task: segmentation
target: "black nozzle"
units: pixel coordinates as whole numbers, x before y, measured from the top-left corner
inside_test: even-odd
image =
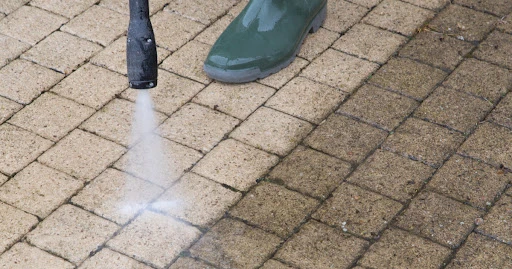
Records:
[[[156,87],[157,83],[158,70],[157,63],[157,56],[155,38],[149,16],[149,7],[148,0],[129,0],[130,14],[130,18],[127,36],[127,63],[129,86],[136,89],[146,89]]]

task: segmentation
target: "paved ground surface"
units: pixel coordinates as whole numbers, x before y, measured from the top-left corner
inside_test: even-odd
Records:
[[[160,125],[158,130],[174,174],[164,182],[154,182],[135,167],[127,167],[126,152],[139,150],[129,142],[136,90],[127,89],[125,49],[128,8],[126,0],[1,0],[0,13],[0,268],[406,268],[512,268],[512,0],[453,0],[329,0],[328,20],[318,32],[308,37],[296,61],[282,72],[252,84],[226,85],[212,81],[202,72],[201,63],[218,35],[247,2],[236,0],[201,1],[151,0],[151,13],[159,47],[160,67],[159,87],[151,90]],[[129,197],[137,202],[126,209]],[[177,206],[172,206],[177,197],[183,201]]]

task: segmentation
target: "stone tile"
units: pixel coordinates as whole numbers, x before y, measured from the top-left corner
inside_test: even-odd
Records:
[[[72,198],[71,202],[102,217],[110,220],[120,225],[124,225],[136,215],[141,210],[148,206],[149,202],[158,197],[164,191],[161,188],[148,182],[135,178],[129,175],[114,169],[107,169],[75,196]]]
[[[446,77],[446,73],[438,69],[403,58],[393,58],[373,75],[369,81],[371,83],[376,84],[392,91],[395,91],[418,100],[421,100],[427,97],[437,84],[441,82]]]
[[[407,38],[397,34],[380,29],[370,25],[362,24],[357,24],[333,44],[333,48],[349,53],[368,60],[380,63],[385,63],[389,58],[399,47],[407,41]]]
[[[2,12],[6,14],[8,14],[16,10],[20,7],[24,5],[31,0],[6,0],[1,2],[0,5],[0,12]]]
[[[512,168],[512,131],[506,128],[490,123],[485,122],[485,123],[480,124],[474,134],[469,137],[459,150],[462,155],[468,156],[482,160],[494,166],[498,167],[502,165],[508,168]]]
[[[221,34],[227,28],[229,24],[233,21],[234,17],[228,14],[217,20],[216,21],[198,35],[195,38],[195,40],[209,45],[213,45]]]
[[[265,232],[256,228],[251,227],[241,222],[230,219],[224,219],[219,222],[202,237],[190,250],[192,257],[198,257],[222,268],[228,269],[235,268],[253,268],[257,267],[267,260],[279,245],[281,240],[276,236]]]
[[[145,265],[135,260],[111,250],[107,248],[103,248],[103,249],[90,258],[85,261],[80,265],[79,269],[90,269],[113,268],[119,268],[142,269],[150,269],[151,267]]]
[[[256,111],[244,122],[230,134],[230,137],[272,153],[283,156],[290,152],[313,128],[312,124],[269,108],[261,107]]]
[[[293,267],[286,265],[278,261],[271,259],[269,260],[263,264],[263,266],[259,268],[266,269],[293,269]]]
[[[100,44],[104,46],[108,45],[126,31],[126,28],[129,20],[128,16],[114,12],[109,9],[94,5],[83,13],[73,19],[61,28],[61,30],[77,36]]]
[[[148,263],[158,268],[164,268],[195,240],[199,237],[200,231],[196,228],[162,215],[147,211],[138,217],[121,231],[120,233],[107,243],[109,247],[128,256],[143,262]]]
[[[474,268],[505,268],[512,263],[512,247],[503,244],[490,238],[474,233],[473,233],[468,238],[466,242],[458,252],[453,260],[446,268],[451,269]]]
[[[174,13],[168,12],[164,10],[157,13],[151,19],[157,45],[168,50],[173,51],[177,50],[188,42],[206,27],[200,23],[191,20]]]
[[[329,48],[339,37],[339,33],[328,30],[324,28],[319,28],[319,30],[313,34],[309,34],[304,41],[300,50],[298,56],[306,59],[309,61],[311,61],[317,57],[323,52]],[[343,4],[342,0],[337,2]]]
[[[399,56],[415,59],[442,69],[446,71],[453,70],[473,48],[472,44],[457,39],[443,34],[433,32],[422,32],[415,36],[415,38],[407,44],[404,48],[399,51]]]
[[[379,126],[384,129],[390,131],[396,127],[418,106],[418,102],[403,96],[376,87],[369,84],[365,84],[346,102],[341,106],[338,112],[346,114],[360,119],[371,124]]]
[[[255,181],[268,172],[268,170],[278,162],[278,157],[249,146],[232,139],[229,139],[222,142],[209,153],[194,167],[192,171],[198,174],[234,188],[245,191],[257,182]]]
[[[94,113],[94,109],[82,105],[70,100],[51,93],[44,93],[29,105],[25,107],[13,116],[8,122],[33,132],[43,137],[53,141],[58,141]]]
[[[0,227],[0,252],[3,252],[17,241],[32,229],[38,222],[37,218],[34,216],[26,213],[9,205],[0,202],[0,220],[2,224]],[[1,255],[0,259],[5,256],[6,255]]]
[[[384,143],[382,147],[413,159],[421,161],[435,167],[439,166],[455,152],[464,139],[463,135],[449,130],[434,124],[419,120],[414,118],[410,118],[396,130],[396,132],[390,135]]]
[[[429,23],[429,27],[435,29],[435,31],[443,33],[448,35],[455,36],[459,39],[469,41],[480,41],[494,28],[499,18],[458,5],[450,5],[445,9]]]
[[[414,113],[415,117],[426,119],[432,122],[449,127],[467,134],[472,131],[476,126],[488,113],[493,107],[492,103],[483,100],[465,93],[456,91],[445,87],[439,87],[428,97]]]
[[[235,192],[213,181],[204,178],[193,173],[187,173],[182,179],[168,190],[156,201],[152,204],[152,208],[162,212],[184,220],[198,226],[207,227],[211,225],[216,221],[221,218],[228,209],[241,198],[241,193]]]
[[[22,53],[30,48],[30,45],[27,44],[5,35],[0,34],[0,47],[5,48],[0,51],[0,68],[4,66],[10,62],[15,59]],[[0,20],[2,19],[0,15]]]
[[[201,261],[186,257],[180,257],[177,261],[170,266],[169,269],[185,269],[183,268],[192,269],[214,269],[216,268],[212,266],[205,263]]]
[[[290,188],[311,196],[324,199],[341,183],[341,181],[351,170],[350,164],[324,154],[311,149],[299,146],[278,165],[270,173],[269,178],[277,182],[281,182]]]
[[[0,187],[0,200],[1,200],[29,213],[36,215],[43,219],[58,207],[67,201],[78,189],[82,188],[83,183],[63,173],[42,165],[37,162],[34,162],[18,173],[9,181]]]
[[[400,201],[405,202],[414,196],[428,180],[435,170],[427,165],[397,155],[388,151],[378,150],[369,157],[365,163],[358,167],[348,179],[349,182],[372,190]]]
[[[496,198],[501,192],[505,190],[507,183],[512,181],[512,174],[503,172],[492,167],[472,159],[462,157],[458,155],[454,155],[451,159],[446,162],[436,173],[428,185],[428,188],[432,188],[438,192],[480,208],[485,209],[488,205],[493,203]]]
[[[251,114],[269,98],[275,93],[275,90],[269,87],[256,83],[234,84],[227,84],[216,82],[215,81],[194,97],[193,102],[199,103],[237,118],[243,120],[247,118]]]
[[[0,69],[0,81],[2,81],[3,85],[0,89],[0,95],[22,104],[27,104],[55,84],[64,77],[62,74],[24,60],[19,60],[19,59],[10,63],[6,66]]]
[[[512,128],[512,94],[510,93],[504,97],[488,117],[490,120],[496,123],[500,124],[509,128]]]
[[[350,2],[369,8],[371,8],[379,4],[382,0],[349,0]]]
[[[509,53],[512,49],[512,35],[495,31],[489,35],[486,40],[483,41],[473,55],[477,58],[510,68],[512,68],[512,54]]]
[[[349,93],[354,90],[378,68],[377,64],[362,60],[331,49],[329,49],[313,61],[309,66],[305,68],[302,74],[306,77],[312,80],[317,81],[342,90]]]
[[[386,138],[387,132],[375,128],[340,115],[331,115],[324,123],[314,130],[304,143],[316,149],[351,162],[360,162]]]
[[[458,4],[464,5],[477,10],[484,11],[495,14],[499,16],[504,16],[511,12],[512,10],[512,2],[511,2],[507,0],[498,0],[490,2],[486,1],[472,0],[455,0],[454,2]]]
[[[450,4],[450,0],[404,0],[402,1],[407,2],[424,8],[431,9],[436,11],[441,9],[447,5],[449,2]]]
[[[0,21],[0,33],[7,35],[29,44],[34,45],[51,33],[59,28],[63,24],[68,20],[65,18],[31,6],[22,6],[4,19]]]
[[[503,20],[503,18],[498,21],[497,25],[497,29],[498,29],[507,33],[512,34],[512,14],[510,14],[505,18]]]
[[[46,150],[52,146],[52,142],[20,128],[6,123],[0,125],[0,172],[4,173],[9,176],[15,174],[33,161]]]
[[[6,98],[0,97],[0,124],[9,119],[12,115],[18,111],[23,108],[23,106]]]
[[[0,185],[4,184],[8,179],[8,177],[2,174],[0,174]]]
[[[47,37],[42,41],[20,56],[23,58],[53,69],[65,74],[69,74],[94,54],[101,49],[101,46],[60,31],[56,31]]]
[[[318,124],[334,111],[337,106],[345,99],[346,94],[339,90],[310,80],[302,77],[296,77],[282,88],[271,98],[267,101],[266,106],[314,123]]]
[[[426,21],[434,16],[434,12],[396,0],[385,0],[372,10],[362,21],[369,24],[395,32],[408,36],[413,35],[417,29]]]
[[[500,200],[496,202],[489,212],[489,214],[484,217],[484,224],[480,225],[477,230],[482,233],[510,245],[512,242],[512,235],[510,232],[510,224],[512,221],[512,197],[507,196],[503,195]]]
[[[99,5],[113,10],[122,14],[129,15],[129,1],[113,0],[101,0],[100,4]],[[168,4],[169,0],[151,0],[153,1],[148,1],[149,7],[149,11],[150,15],[152,15],[161,10],[162,10],[165,5]]]
[[[232,7],[240,1],[238,0],[226,0],[211,2],[207,1],[194,0],[190,1],[172,1],[166,6],[164,10],[166,11],[175,13],[192,20],[200,22],[207,25],[211,24],[215,20],[226,12]]]
[[[77,15],[81,13],[87,9],[94,4],[98,2],[98,0],[32,0],[30,4],[37,7],[42,8],[69,18],[75,17]]]
[[[290,238],[276,254],[275,257],[297,267],[304,268],[316,268],[320,269],[327,268],[348,268],[354,261],[357,257],[363,253],[363,249],[368,246],[368,242],[345,234],[328,226],[312,220],[304,225],[299,232]]]
[[[198,150],[202,152],[208,152],[228,133],[239,124],[239,120],[224,114],[193,103],[188,103],[175,113],[159,127],[159,132],[162,136]]]
[[[89,256],[90,252],[96,250],[115,233],[118,228],[117,225],[71,205],[64,205],[59,208],[49,216],[27,235],[28,242],[42,249],[58,255],[70,261],[75,264],[79,264]]]
[[[296,57],[294,61],[287,67],[276,73],[262,79],[257,80],[259,83],[278,89],[282,87],[286,84],[292,79],[296,77],[302,70],[305,67],[310,63],[306,60],[298,57]]]
[[[500,97],[506,94],[509,88],[512,87],[512,72],[488,63],[474,59],[467,59],[451,74],[443,84],[445,86],[482,97],[494,103],[499,100]]]
[[[239,15],[240,13],[245,7],[249,1],[250,0],[241,0],[241,1],[228,11],[228,15],[235,17]]]
[[[430,238],[439,243],[454,248],[459,247],[462,242],[472,230],[474,226],[474,220],[483,215],[483,212],[435,193],[426,191],[420,194],[412,200],[407,210],[400,216],[397,219],[396,225],[415,234],[418,234],[426,238]]]
[[[367,13],[368,9],[358,5],[342,0],[336,1],[327,1],[327,17],[323,25],[323,27],[329,30],[340,33],[346,32],[350,27],[356,23]]]
[[[133,130],[135,113],[136,113],[136,104],[122,99],[113,99],[113,100],[92,116],[80,126],[83,129],[108,139],[125,146],[132,145],[144,135],[140,133],[135,134]],[[158,125],[165,120],[166,116],[158,112],[154,112],[154,124]]]
[[[76,267],[74,265],[64,260],[39,249],[35,247],[29,245],[25,243],[17,243],[0,257],[0,263],[4,268],[19,269],[55,269],[53,268],[72,269]]]
[[[318,205],[318,201],[293,191],[288,190],[281,186],[272,183],[262,182],[250,191],[234,208],[229,211],[231,215],[242,219],[265,230],[284,238],[288,237],[305,219]]]
[[[359,264],[366,267],[377,268],[426,268],[438,268],[442,266],[443,262],[451,253],[449,249],[427,240],[397,229],[388,229],[376,243],[372,245],[362,258],[359,260]]]
[[[328,200],[313,214],[313,218],[317,219],[329,225],[335,226],[345,231],[367,238],[377,238],[379,234],[402,208],[402,204],[380,195],[370,192],[349,184],[345,183],[338,187]]]
[[[203,63],[206,58],[211,46],[192,40],[185,45],[176,52],[169,57],[162,63],[161,67],[169,71],[205,84],[211,83],[212,79],[207,76],[203,69]]]
[[[126,149],[116,144],[89,133],[76,129],[57,143],[54,147],[47,151],[38,159],[41,163],[85,181],[91,180],[98,175],[122,155]]]

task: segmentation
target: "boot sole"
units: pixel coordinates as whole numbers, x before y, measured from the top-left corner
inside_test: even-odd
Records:
[[[309,33],[315,33],[322,25],[326,18],[327,10],[327,3],[326,3],[309,25],[309,31],[306,32],[302,38],[297,48],[290,58],[278,65],[274,67],[264,71],[262,71],[258,68],[247,69],[243,70],[226,70],[218,68],[205,64],[203,68],[205,72],[209,77],[214,79],[218,81],[229,83],[242,83],[254,81],[258,79],[264,78],[270,75],[278,72],[286,67],[292,63],[295,59],[297,54],[299,53],[304,40]]]

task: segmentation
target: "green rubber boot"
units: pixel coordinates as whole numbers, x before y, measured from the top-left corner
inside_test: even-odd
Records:
[[[290,64],[294,59],[308,33],[316,32],[325,20],[327,0],[251,0],[244,9],[224,31],[213,46],[204,64],[204,69],[208,76],[219,81],[231,83],[242,83],[256,80],[277,72]]]

